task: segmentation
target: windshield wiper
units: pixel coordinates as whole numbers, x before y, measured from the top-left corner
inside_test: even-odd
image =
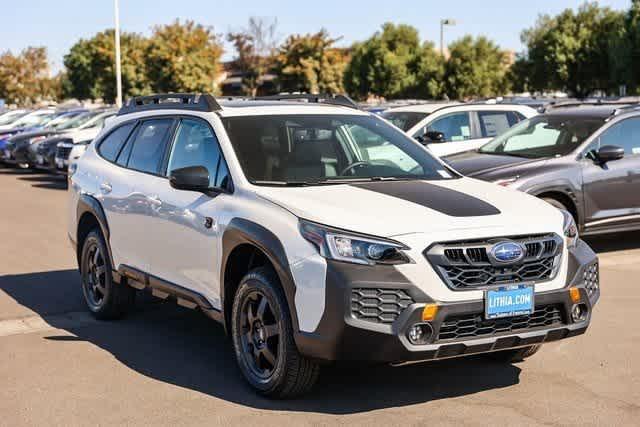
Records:
[[[251,183],[255,185],[274,186],[280,186],[299,187],[304,186],[313,185],[313,183],[302,181],[281,181],[259,180],[252,180]]]

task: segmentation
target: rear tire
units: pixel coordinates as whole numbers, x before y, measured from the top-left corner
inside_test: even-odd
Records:
[[[98,230],[91,230],[82,244],[81,260],[80,267],[82,289],[86,303],[93,316],[100,320],[117,319],[122,317],[133,308],[135,297],[135,289],[128,286],[117,284],[113,281],[111,262],[103,236]]]
[[[513,363],[523,362],[526,359],[532,356],[538,352],[542,346],[541,344],[538,344],[530,346],[516,349],[501,351],[496,352],[487,354],[493,359],[500,362]]]
[[[241,281],[234,298],[231,322],[231,333],[237,361],[241,371],[248,383],[261,394],[273,398],[290,398],[302,395],[311,389],[319,376],[319,364],[300,355],[294,341],[292,324],[287,302],[277,277],[273,271],[267,268],[261,267],[250,271]]]

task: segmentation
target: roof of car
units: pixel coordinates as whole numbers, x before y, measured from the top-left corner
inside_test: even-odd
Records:
[[[458,102],[430,102],[432,103],[415,104],[389,108],[386,112],[412,112],[431,113],[442,108],[454,106],[466,105]]]
[[[604,120],[612,116],[619,108],[624,106],[618,105],[600,105],[596,106],[592,105],[584,105],[580,106],[576,106],[561,108],[552,108],[545,112],[545,115],[552,116],[557,116],[588,119],[587,118]]]

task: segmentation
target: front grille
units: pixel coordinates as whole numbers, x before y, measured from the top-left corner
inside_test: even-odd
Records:
[[[473,241],[469,242],[451,242],[436,244],[425,252],[426,257],[441,275],[449,287],[455,290],[472,289],[517,282],[538,282],[552,279],[557,269],[562,247],[562,239],[556,235],[543,235]],[[492,246],[502,241],[512,241],[520,244],[525,252],[523,258],[513,263],[503,263],[491,260],[490,253]]]
[[[547,305],[545,306],[537,307],[532,314],[507,318],[491,319],[484,319],[482,314],[459,315],[447,317],[441,326],[437,338],[438,341],[469,339],[479,337],[486,337],[501,334],[505,334],[538,328],[559,326],[565,323],[563,318],[562,309],[562,305]]]
[[[589,297],[590,297],[598,290],[599,286],[599,273],[598,262],[596,261],[590,265],[584,270],[583,275],[583,281]]]
[[[404,291],[396,289],[364,288],[352,289],[351,298],[351,313],[355,318],[378,323],[389,324],[394,322],[402,312],[414,302],[413,298]]]
[[[64,159],[68,159],[71,151],[72,150],[72,146],[62,145],[58,145],[56,151],[56,157],[59,158]]]

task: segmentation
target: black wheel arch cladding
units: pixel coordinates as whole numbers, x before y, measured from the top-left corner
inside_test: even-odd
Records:
[[[97,222],[105,242],[109,258],[111,262],[112,268],[115,268],[112,255],[109,239],[110,233],[107,219],[101,204],[95,197],[85,194],[81,194],[78,201],[77,208],[77,222],[78,231],[80,231],[80,226],[82,222],[82,218],[87,214],[91,215]],[[82,242],[78,241],[77,244],[77,255],[78,265],[80,268],[80,253],[82,249]],[[77,239],[80,236],[76,236]]]
[[[263,253],[273,267],[283,289],[289,310],[294,331],[298,331],[298,320],[295,308],[295,284],[284,248],[281,242],[275,234],[264,227],[252,221],[240,218],[234,218],[229,223],[222,236],[222,249],[220,281],[222,287],[221,298],[221,306],[223,311],[225,328],[229,327],[230,310],[225,309],[231,306],[233,300],[230,301],[226,298],[233,298],[233,295],[227,295],[227,291],[237,284],[227,283],[226,271],[229,258],[235,249],[244,244],[248,244],[256,248]]]

